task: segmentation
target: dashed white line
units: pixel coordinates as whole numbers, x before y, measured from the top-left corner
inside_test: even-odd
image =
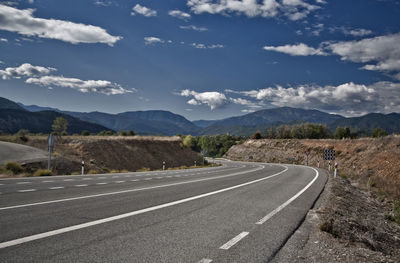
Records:
[[[155,179],[163,179],[163,177],[155,177]]]
[[[31,184],[33,182],[17,182],[19,183],[15,183],[18,184]]]
[[[136,182],[140,180],[137,179],[136,179],[129,180],[132,182]]]
[[[152,178],[146,178],[143,180],[152,180]]]
[[[211,259],[207,259],[205,258],[201,260],[197,263],[210,263],[213,261]]]
[[[21,193],[26,192],[32,192],[38,190],[36,189],[27,189],[23,190],[19,190],[17,191]]]
[[[48,189],[53,190],[62,189],[65,187],[51,187]]]
[[[98,177],[98,179],[106,179],[106,177]]]
[[[75,185],[75,187],[85,187],[89,185],[86,184],[83,184],[79,185]]]
[[[55,181],[52,180],[49,180],[45,181],[41,181],[44,183],[50,183]]]
[[[109,183],[101,182],[100,183],[96,183],[96,185],[105,185]]]
[[[124,183],[126,181],[115,181],[115,183]]]
[[[64,179],[66,180],[62,180],[67,182],[70,181],[75,181],[75,179]]]
[[[250,233],[248,232],[243,232],[241,233],[226,243],[220,247],[220,249],[227,250],[237,243],[242,239],[248,235]]]
[[[83,178],[82,181],[91,180],[93,180],[93,178]]]

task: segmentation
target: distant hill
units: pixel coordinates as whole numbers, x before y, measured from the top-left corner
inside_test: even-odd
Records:
[[[343,116],[327,113],[316,110],[299,109],[287,107],[280,107],[282,108],[267,109],[258,111],[241,116],[224,119],[216,122],[202,130],[200,133],[210,135],[215,134],[228,133],[236,135],[248,135],[253,133],[258,130],[263,130],[272,125],[291,124],[305,122],[324,124],[328,124],[337,120],[346,119]]]
[[[20,106],[26,110],[33,112],[44,111],[51,111],[62,112],[62,111],[56,108],[47,107],[43,107],[36,105],[25,105],[21,103],[16,103]]]
[[[383,129],[390,134],[391,133],[400,133],[400,114],[396,113],[386,114],[375,113],[371,113],[360,117],[356,117],[341,119],[335,121],[329,125],[332,132],[339,126],[344,127],[348,126],[353,132],[371,134],[373,130],[379,127]]]
[[[217,122],[219,120],[195,120],[197,121],[192,121],[192,123],[201,128],[205,128],[210,126]]]
[[[0,97],[0,110],[7,109],[21,110],[24,111],[25,109],[16,103],[12,101],[5,98]]]
[[[149,111],[141,111],[127,112],[116,114],[112,114],[97,112],[86,113],[70,112],[65,112],[65,113],[83,120],[100,124],[117,131],[120,130],[132,130],[140,134],[161,135],[192,134],[194,135],[198,133],[199,128],[191,122],[182,116],[167,111],[155,110]]]
[[[23,110],[7,109],[2,109],[0,112],[0,131],[7,133],[15,133],[22,129],[26,129],[33,133],[51,133],[51,126],[54,120],[58,117],[64,117],[68,122],[68,127],[67,131],[69,134],[80,133],[85,129],[91,133],[97,133],[104,130],[111,130],[101,125],[87,122],[78,119],[71,116],[56,112],[52,111],[31,112]]]

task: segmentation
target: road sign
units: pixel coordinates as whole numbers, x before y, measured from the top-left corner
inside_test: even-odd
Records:
[[[52,150],[54,146],[55,138],[54,140],[54,135],[52,134],[51,133],[48,137],[48,145],[49,151],[53,151]]]
[[[335,160],[335,151],[332,149],[328,149],[324,150],[324,160]]]
[[[203,157],[206,155],[207,151],[206,150],[202,150],[202,152],[201,153]]]

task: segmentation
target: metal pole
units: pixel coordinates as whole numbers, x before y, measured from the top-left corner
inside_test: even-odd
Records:
[[[48,170],[50,170],[51,158],[51,147],[49,147],[48,163]]]

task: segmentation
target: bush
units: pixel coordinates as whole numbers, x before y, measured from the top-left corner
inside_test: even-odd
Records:
[[[27,136],[29,132],[29,131],[25,129],[22,129],[18,131],[16,135],[18,139],[19,139],[24,142],[27,142],[28,141],[28,137]]]
[[[81,175],[81,172],[72,172],[71,175]]]
[[[89,136],[90,135],[89,131],[85,130],[83,130],[81,134],[83,136]]]
[[[129,171],[125,169],[121,170],[120,169],[120,173],[128,173]]]
[[[96,170],[92,170],[92,169],[88,171],[88,174],[97,174],[100,173]]]
[[[120,171],[116,169],[113,169],[109,172],[112,173],[119,173]]]
[[[34,174],[33,176],[51,176],[53,175],[52,171],[45,169],[38,169]]]
[[[143,172],[150,171],[150,168],[145,167],[141,167],[143,168],[137,170],[137,172]]]
[[[23,172],[24,169],[23,168],[19,163],[15,162],[7,162],[5,165],[6,170],[8,170],[12,172],[14,174],[18,174],[22,172]]]

